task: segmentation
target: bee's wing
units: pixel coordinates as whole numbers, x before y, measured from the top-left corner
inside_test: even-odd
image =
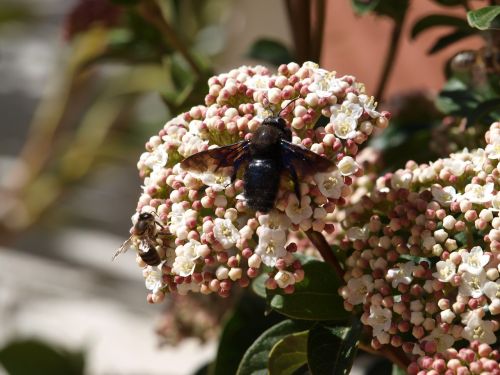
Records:
[[[286,168],[293,166],[298,175],[303,177],[320,172],[324,172],[331,168],[335,167],[334,163],[328,159],[319,155],[314,152],[307,149],[305,147],[299,146],[282,139],[281,142],[282,159]]]
[[[121,246],[114,254],[111,259],[112,261],[119,255],[126,252],[131,246],[133,243],[132,237],[131,237],[125,241]]]
[[[215,170],[226,167],[232,167],[235,163],[247,156],[249,141],[245,140],[240,142],[229,145],[200,152],[190,156],[181,162],[181,167],[186,170],[201,172],[208,170]]]

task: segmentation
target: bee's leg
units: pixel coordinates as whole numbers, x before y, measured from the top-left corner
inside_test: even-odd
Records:
[[[294,192],[297,198],[299,209],[301,204],[300,185],[296,171],[293,165],[289,164],[286,166],[291,176],[293,184],[294,184]]]

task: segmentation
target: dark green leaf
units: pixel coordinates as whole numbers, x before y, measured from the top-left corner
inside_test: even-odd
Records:
[[[491,99],[483,102],[478,105],[467,118],[467,126],[473,126],[477,122],[489,114],[495,111],[500,110],[500,98],[494,98],[496,99]],[[497,116],[492,116],[497,118],[498,114],[497,112]]]
[[[434,27],[451,26],[457,29],[461,29],[468,30],[469,28],[468,24],[465,19],[453,16],[433,14],[422,18],[417,21],[414,25],[411,31],[411,36],[414,40],[420,33],[424,31]]]
[[[267,293],[266,295],[265,281],[268,279],[268,275],[265,272],[260,275],[252,281],[252,285],[251,286],[254,293],[260,297],[265,298],[266,298]]]
[[[305,277],[303,281],[295,285],[295,291],[291,294],[285,294],[279,290],[267,291],[269,304],[272,309],[290,318],[310,320],[346,320],[351,315],[343,309],[343,300],[338,293],[338,288],[341,286],[340,281],[332,267],[324,262],[317,260],[309,260],[302,265],[305,273]]]
[[[323,115],[320,115],[320,116],[316,122],[314,126],[315,130],[317,128],[324,127],[330,122],[330,118]]]
[[[468,0],[435,0],[435,2],[443,6],[457,6],[462,5]]]
[[[281,64],[287,63],[294,60],[293,55],[290,51],[285,45],[278,41],[267,39],[259,39],[252,44],[248,53],[248,57],[267,62],[277,66]]]
[[[252,344],[243,357],[237,371],[237,375],[264,375],[268,374],[268,365],[269,353],[276,343],[291,334],[304,331],[310,328],[314,324],[311,322],[303,322],[288,320],[286,320],[268,329]]]
[[[500,13],[500,5],[492,5],[494,6],[489,6],[479,9],[472,11],[467,12],[467,19],[470,26],[481,30],[485,30],[491,27],[491,24]]]
[[[384,0],[379,2],[377,7],[374,10],[376,14],[389,17],[397,23],[402,23],[405,17],[407,10],[408,10],[409,0]]]
[[[245,293],[238,303],[233,313],[225,323],[219,342],[216,360],[210,370],[211,374],[234,374],[245,352],[259,335],[267,329],[281,320],[281,316],[274,314],[264,317],[265,301],[249,293]]]
[[[472,29],[467,30],[462,30],[454,31],[439,38],[434,44],[428,52],[428,54],[433,54],[453,44],[458,41],[471,36],[475,35],[477,33]]]
[[[445,114],[449,114],[462,116],[466,116],[478,106],[479,99],[476,93],[472,90],[462,81],[456,78],[453,78],[448,81],[436,100],[436,105],[439,110]]]
[[[379,3],[381,1],[379,0],[351,0],[351,4],[356,14],[362,15],[371,11],[375,9]]]
[[[459,246],[466,246],[467,244],[467,236],[466,232],[459,232],[452,237],[458,242]]]
[[[212,363],[210,362],[208,362],[197,369],[192,375],[210,375],[210,369],[212,365]]]
[[[351,368],[356,354],[358,341],[361,334],[362,326],[358,319],[353,319],[352,325],[344,326],[332,326],[319,324],[312,328],[309,333],[307,349],[308,353],[308,362],[310,370],[313,375],[332,374],[336,375],[345,374],[349,374]]]
[[[404,262],[411,261],[417,264],[419,264],[422,262],[431,263],[431,258],[425,257],[414,256],[409,254],[403,254],[399,256],[398,261]]]
[[[9,374],[21,375],[42,374],[65,374],[72,375],[83,374],[84,364],[84,358],[82,353],[78,352],[69,352],[46,344],[46,343],[33,339],[16,341],[9,344],[0,350],[0,363]]]
[[[307,363],[307,349],[308,335],[309,331],[300,332],[294,333],[285,337],[276,343],[269,353],[269,358],[268,367],[270,375],[291,375]]]

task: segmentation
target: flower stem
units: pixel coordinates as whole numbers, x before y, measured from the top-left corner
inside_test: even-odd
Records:
[[[341,282],[345,284],[344,277],[344,271],[339,262],[332,251],[330,246],[322,234],[319,232],[310,229],[305,232],[309,239],[318,250],[326,263],[330,264],[336,272],[341,280]],[[369,345],[359,342],[359,347],[363,350],[370,353],[383,356],[397,365],[405,371],[410,362],[409,360],[402,350],[394,347],[384,346],[378,350],[374,349]]]
[[[340,279],[343,284],[344,282],[344,271],[341,266],[339,262],[332,251],[330,246],[322,234],[319,232],[310,229],[305,232],[307,236],[311,242],[318,250],[326,263],[330,264],[336,272]]]
[[[406,371],[407,368],[410,363],[410,361],[406,355],[400,349],[393,347],[388,346],[384,346],[377,350],[373,349],[371,346],[361,342],[359,342],[359,348],[369,353],[376,355],[382,356],[388,359],[402,369]]]
[[[402,33],[402,29],[404,20],[404,14],[401,19],[395,20],[391,34],[389,49],[385,58],[382,74],[376,91],[375,97],[380,101],[382,101],[384,92],[389,78],[393,68],[399,45],[399,41],[401,37]]]
[[[202,75],[201,70],[191,54],[188,50],[183,42],[179,38],[175,31],[162,15],[161,9],[155,1],[149,0],[140,3],[138,7],[139,14],[159,30],[167,42],[181,54],[198,77]]]

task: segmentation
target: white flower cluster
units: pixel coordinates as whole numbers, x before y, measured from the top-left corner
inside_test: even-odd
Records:
[[[443,352],[457,341],[465,340],[487,344],[496,344],[500,325],[500,170],[498,151],[500,140],[500,123],[495,122],[486,135],[487,146],[483,149],[466,150],[428,164],[419,165],[410,161],[404,169],[377,179],[374,191],[346,209],[345,232],[340,245],[348,252],[345,279],[347,285],[340,290],[348,310],[362,310],[362,323],[372,327],[373,337],[372,345],[376,348],[386,344],[402,348],[406,353],[420,355]]]
[[[364,142],[376,127],[387,127],[389,114],[376,112],[374,99],[364,94],[364,87],[351,76],[336,77],[334,72],[329,72],[312,63],[299,64],[291,63],[280,67],[277,74],[272,74],[264,67],[242,67],[211,78],[204,105],[197,106],[168,122],[161,131],[147,142],[145,151],[137,164],[145,184],[137,208],[138,212],[152,212],[160,226],[170,233],[170,239],[157,238],[157,247],[163,263],[158,267],[144,265],[148,289],[152,291],[151,302],[161,301],[166,292],[184,293],[191,291],[227,296],[234,284],[245,286],[264,269],[269,273],[268,288],[282,288],[288,293],[293,292],[295,283],[302,280],[304,274],[299,263],[292,254],[298,248],[289,238],[290,232],[312,230],[332,233],[333,225],[329,221],[336,206],[344,203],[351,190],[350,185],[354,176],[360,176],[363,172],[355,159],[360,144]],[[233,185],[230,180],[232,168],[217,169],[217,165],[207,165],[206,171],[184,171],[179,164],[185,158],[202,151],[238,142],[250,138],[265,118],[279,112],[293,132],[292,141],[331,160],[335,166],[329,171],[300,179],[300,197],[296,196],[289,178],[283,174],[274,209],[265,215],[248,209],[242,196],[244,182],[239,175]],[[321,118],[323,126],[316,125]]]

